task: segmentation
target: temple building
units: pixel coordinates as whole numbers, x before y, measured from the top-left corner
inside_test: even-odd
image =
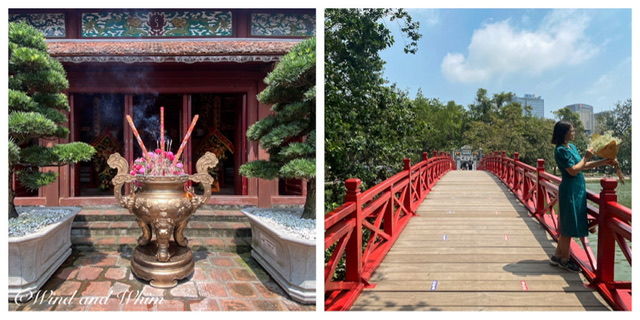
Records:
[[[484,156],[482,148],[481,148],[473,152],[473,147],[469,145],[465,145],[459,149],[452,150],[452,154],[455,162],[456,162],[456,170],[477,170],[480,161]]]
[[[270,113],[270,105],[261,104],[255,96],[265,88],[264,78],[290,49],[304,39],[315,35],[316,17],[314,9],[37,9],[9,9],[9,21],[26,21],[45,34],[50,55],[62,63],[66,71],[70,86],[67,93],[71,110],[68,114],[70,136],[62,142],[81,141],[93,145],[97,152],[91,161],[57,168],[42,169],[58,171],[60,177],[56,182],[35,192],[29,192],[17,186],[16,205],[116,205],[110,180],[116,172],[105,163],[110,154],[118,152],[131,163],[142,154],[125,117],[130,114],[147,149],[155,150],[159,136],[159,109],[164,106],[165,137],[172,140],[171,151],[176,152],[195,115],[200,116],[181,159],[192,174],[198,158],[208,151],[215,153],[221,162],[210,172],[216,180],[209,205],[258,206],[262,207],[303,204],[306,191],[303,181],[271,181],[244,178],[238,174],[239,167],[246,162],[269,157],[257,142],[246,140],[246,128]],[[51,144],[57,141],[41,140],[40,144]]]

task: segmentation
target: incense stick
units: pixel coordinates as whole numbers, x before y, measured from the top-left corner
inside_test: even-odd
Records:
[[[131,128],[133,133],[137,140],[141,148],[146,159],[150,162],[150,158],[142,140],[136,128],[130,115],[126,115],[126,118]]]
[[[172,166],[176,165],[185,147],[187,142],[190,137],[192,132],[199,117],[199,115],[195,115],[189,128],[183,140],[173,161]]]

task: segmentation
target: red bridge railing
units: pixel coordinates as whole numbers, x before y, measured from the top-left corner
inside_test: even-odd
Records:
[[[449,154],[435,152],[431,159],[425,151],[422,161],[412,166],[409,159],[405,159],[403,171],[363,192],[360,192],[361,180],[353,178],[346,181],[347,193],[345,197],[345,203],[325,216],[325,251],[334,246],[332,254],[326,262],[324,273],[325,289],[325,310],[331,311],[348,310],[365,287],[371,286],[368,281],[417,209],[437,181],[447,172],[455,169],[455,163]],[[334,280],[336,271],[340,265],[344,261],[344,276]]]
[[[612,307],[617,310],[631,310],[631,281],[614,281],[614,270],[616,245],[620,250],[631,267],[631,224],[632,210],[618,203],[616,194],[617,180],[604,178],[600,182],[602,189],[599,195],[587,190],[589,226],[598,225],[597,255],[594,255],[586,237],[579,239],[583,246],[572,240],[571,247],[572,256],[581,267],[585,276],[590,282],[592,287],[596,288]],[[554,207],[558,200],[558,186],[562,179],[544,171],[544,159],[538,159],[536,168],[519,161],[519,154],[515,153],[513,159],[506,157],[504,151],[500,153],[495,152],[489,154],[480,161],[479,169],[491,172],[501,180],[519,199],[531,213],[546,229],[557,242],[558,236],[558,214]]]

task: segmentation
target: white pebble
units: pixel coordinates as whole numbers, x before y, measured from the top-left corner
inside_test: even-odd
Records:
[[[300,218],[299,213],[293,213],[289,211],[282,211],[274,210],[272,211],[266,210],[264,211],[260,211],[254,212],[254,214],[270,225],[277,229],[282,233],[287,234],[293,237],[309,240],[316,240],[316,219],[304,219]]]
[[[18,207],[17,210],[20,217],[9,219],[9,237],[19,237],[33,233],[47,226],[57,222],[70,213],[72,210],[64,209],[38,208],[22,208]]]

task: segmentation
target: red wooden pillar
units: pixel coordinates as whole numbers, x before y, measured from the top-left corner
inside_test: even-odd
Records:
[[[278,179],[269,180],[261,179],[256,179],[258,182],[258,188],[257,192],[258,198],[258,207],[265,208],[272,206],[272,196],[277,195],[278,193]],[[257,112],[257,116],[256,122],[260,119],[264,118],[272,113],[270,105],[263,104],[258,101],[256,108]],[[259,147],[259,142],[253,142],[257,148],[257,156],[256,160],[269,160],[269,155],[267,151]],[[264,83],[260,83],[257,88],[257,92],[250,92],[249,96],[254,97],[258,92],[262,92],[266,86]]]
[[[59,181],[57,180],[46,186],[40,188],[40,192],[41,196],[45,198],[45,206],[59,206],[59,200],[60,196],[59,189]],[[58,144],[58,139],[54,140],[40,139],[40,144],[50,148]],[[42,167],[39,171],[46,172],[53,172],[59,175],[59,167]]]
[[[536,187],[537,191],[536,194],[536,200],[535,207],[536,209],[535,214],[541,216],[544,209],[544,199],[545,199],[541,182],[542,180],[541,173],[544,173],[544,167],[545,159],[537,159],[537,176]]]
[[[59,187],[59,198],[66,198],[70,197],[71,185],[73,180],[71,180],[71,171],[70,167],[73,165],[66,165],[61,167],[59,171],[58,185]],[[67,117],[68,121],[65,125],[69,130],[69,134],[67,138],[63,139],[59,139],[60,143],[68,143],[75,140],[74,129],[74,117],[72,116],[72,112],[60,111]],[[70,105],[71,107],[71,97],[69,97]]]
[[[351,236],[348,241],[345,251],[346,257],[345,270],[345,281],[358,283],[362,282],[362,220],[361,215],[362,205],[360,202],[360,192],[361,180],[356,178],[350,178],[345,183],[346,190],[345,203],[354,202],[355,206],[355,210],[352,217],[348,217],[355,220],[355,228]]]
[[[133,103],[133,95],[127,93],[124,98],[124,115],[122,119],[123,123],[124,151],[124,158],[128,161],[129,165],[133,164],[133,160],[135,159],[135,155],[133,153],[133,144],[135,139],[132,131],[127,120],[126,119],[126,115],[132,115],[132,120],[135,115],[133,111],[134,104]],[[130,184],[126,183],[124,193],[127,194],[130,192]]]
[[[615,247],[615,234],[609,226],[609,222],[611,218],[608,209],[607,202],[617,202],[617,196],[616,192],[617,182],[615,179],[603,178],[600,182],[602,189],[600,195],[598,223],[599,228],[598,233],[597,266],[595,271],[596,275],[596,281],[603,283],[610,283],[614,281]]]
[[[193,119],[191,101],[191,94],[183,94],[181,124],[180,129],[181,133],[181,137],[185,136],[187,131],[191,125]],[[189,139],[183,151],[182,156],[183,162],[186,168],[193,168],[192,150],[192,146],[191,139]],[[198,121],[204,121],[203,119]],[[192,174],[195,172],[191,172]]]

